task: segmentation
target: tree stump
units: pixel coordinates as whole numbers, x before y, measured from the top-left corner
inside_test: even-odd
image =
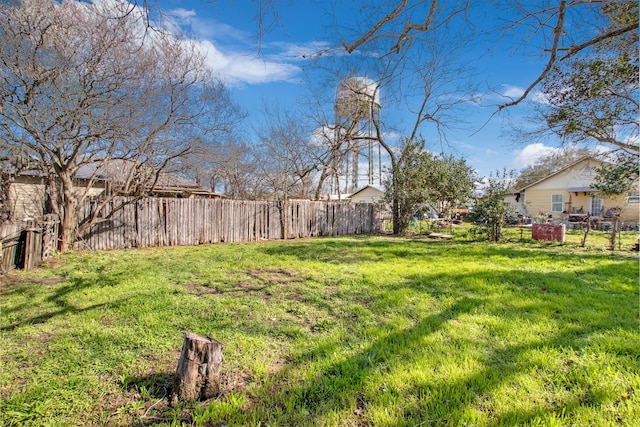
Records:
[[[217,395],[220,389],[220,380],[221,366],[223,361],[222,344],[212,338],[186,332],[174,382],[172,401],[178,400],[190,402],[209,399]]]

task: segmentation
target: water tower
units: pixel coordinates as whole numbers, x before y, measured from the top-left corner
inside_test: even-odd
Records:
[[[374,81],[365,77],[349,77],[340,83],[337,90],[335,107],[337,128],[340,132],[341,137],[345,138],[349,152],[344,163],[340,168],[343,172],[346,192],[351,192],[358,189],[361,177],[359,163],[361,158],[366,158],[368,169],[366,175],[369,184],[374,184],[376,176],[382,182],[380,143],[374,143],[373,121],[379,119],[381,106],[379,100],[379,85]],[[373,147],[377,147],[378,170],[376,175],[375,159],[376,155]]]

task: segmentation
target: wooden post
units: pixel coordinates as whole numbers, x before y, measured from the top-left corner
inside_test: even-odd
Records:
[[[223,359],[222,350],[223,346],[217,341],[209,337],[205,337],[192,333],[186,332],[180,358],[178,364],[174,384],[172,401],[178,400],[190,402],[212,398],[219,393],[221,366]]]
[[[26,235],[25,246],[24,265],[23,267],[24,271],[29,271],[38,266],[38,264],[41,260],[42,254],[42,242],[40,234],[41,230],[34,227],[25,229]]]

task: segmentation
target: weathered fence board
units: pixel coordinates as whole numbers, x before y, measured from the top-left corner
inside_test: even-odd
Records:
[[[79,239],[79,248],[97,250],[166,246],[191,245],[226,242],[243,242],[373,233],[382,231],[383,212],[378,205],[320,201],[300,201],[276,202],[203,199],[148,198],[138,199],[115,198],[97,213],[103,220],[88,228]],[[36,222],[14,225],[4,225],[0,227],[0,247],[2,271],[18,268],[30,269],[49,257],[57,248],[59,220],[54,215],[48,215]],[[79,210],[79,223],[86,221],[97,209],[97,201],[87,201]]]
[[[149,198],[138,200],[121,207],[126,198],[118,198],[103,208],[99,217],[109,219],[91,227],[81,236],[82,246],[89,249],[114,249],[140,247],[194,245],[225,242],[244,242],[290,238],[374,233],[381,230],[381,211],[378,205],[320,201],[304,201],[274,202],[213,199],[191,199]],[[87,216],[92,213],[96,206],[89,204],[81,212]]]
[[[58,238],[58,218],[54,215],[47,215],[37,220],[32,220],[28,221],[23,224],[4,224],[0,226],[0,271],[4,272],[17,268],[21,268],[28,270],[35,268],[41,262],[49,258],[57,248]]]
[[[3,224],[0,228],[0,254],[1,260],[0,267],[0,271],[5,272],[17,268],[21,268],[23,264],[23,249],[24,241],[22,238],[24,227],[18,224]]]

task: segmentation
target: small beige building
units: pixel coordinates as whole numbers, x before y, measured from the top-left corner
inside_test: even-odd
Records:
[[[379,187],[371,185],[366,185],[366,186],[354,192],[349,198],[351,202],[356,203],[379,203],[383,202],[384,197],[385,193],[383,189]]]
[[[45,178],[27,173],[15,178],[9,185],[8,197],[5,202],[8,206],[9,215],[8,220],[11,222],[18,222],[43,215],[47,201],[46,186]]]
[[[637,224],[640,219],[640,198],[637,188],[629,193],[613,197],[604,197],[592,186],[595,181],[598,166],[602,165],[601,161],[590,157],[586,157],[516,192],[513,196],[520,211],[533,217],[542,216],[555,220],[561,220],[578,221],[589,216],[593,219],[605,220],[612,217],[616,209],[621,211],[621,219],[625,222],[633,222]]]
[[[49,194],[50,185],[47,178],[40,172],[35,171],[25,171],[15,176],[9,187],[8,203],[11,214],[10,222],[19,223],[26,219],[39,217],[48,212]],[[100,167],[96,176],[96,167],[92,164],[82,166],[76,175],[75,180],[79,193],[92,197],[98,196],[105,191],[109,191],[110,182],[118,182],[119,176],[124,173],[119,161],[113,161]],[[223,197],[219,194],[209,191],[195,183],[170,173],[161,172],[156,186],[150,191],[149,195],[158,197],[203,198],[212,198]],[[90,181],[92,177],[97,177],[94,181]]]

